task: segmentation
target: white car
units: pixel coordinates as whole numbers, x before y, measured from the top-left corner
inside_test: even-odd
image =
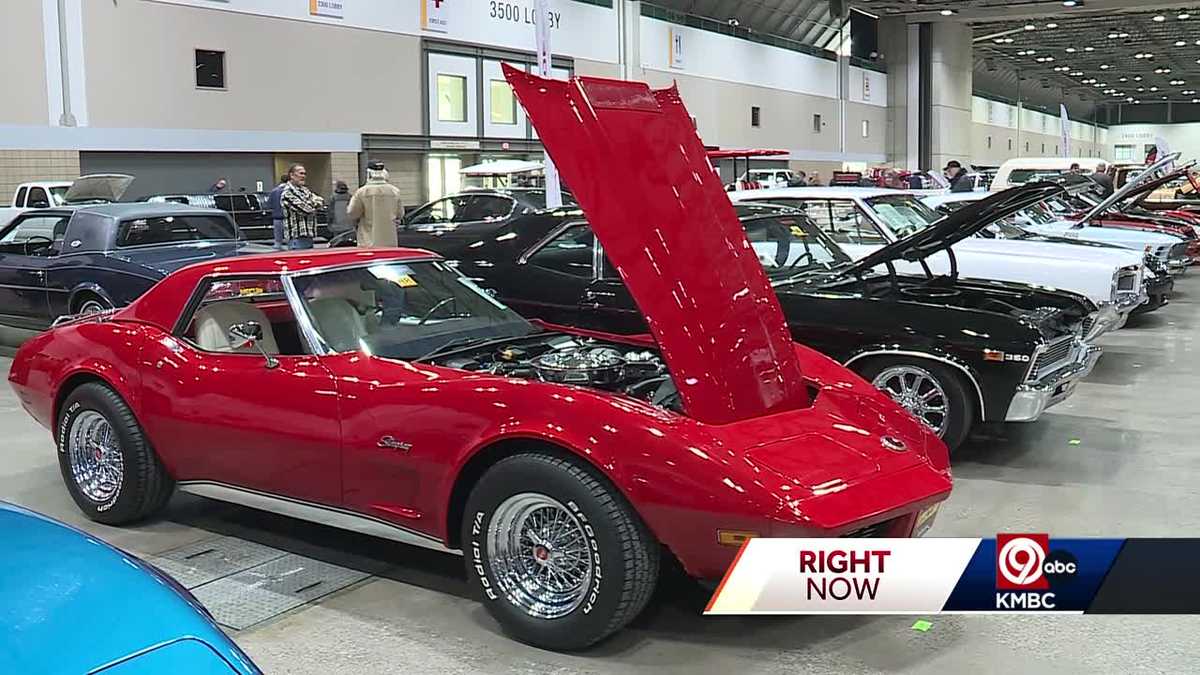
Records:
[[[10,205],[0,207],[0,227],[5,225],[22,212],[32,209],[57,207],[65,204],[66,194],[72,183],[71,181],[34,181],[20,184],[15,190]]]
[[[990,186],[991,192],[1000,191],[1015,186],[1043,180],[1051,180],[1069,172],[1072,165],[1078,165],[1082,174],[1091,174],[1101,166],[1109,166],[1110,162],[1097,158],[1027,157],[1006,160],[999,168]]]
[[[1046,248],[1020,242],[970,237],[951,245],[952,255],[936,255],[917,262],[899,261],[894,263],[898,272],[905,274],[924,274],[923,264],[929,265],[931,273],[945,275],[955,272],[965,278],[992,279],[1066,290],[1085,295],[1100,307],[1102,320],[1094,326],[1092,337],[1123,324],[1131,311],[1149,299],[1144,286],[1145,266],[1141,255],[1097,249],[1084,252],[1053,246]],[[736,192],[729,195],[734,202],[768,202],[804,209],[809,218],[838,242],[851,257],[860,259],[890,243],[920,231],[942,217],[920,200],[924,196],[902,191],[871,188],[793,188]]]

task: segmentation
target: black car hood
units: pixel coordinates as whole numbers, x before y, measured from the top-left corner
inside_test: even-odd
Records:
[[[915,261],[949,248],[954,244],[973,235],[983,228],[1016,212],[1064,192],[1063,186],[1049,182],[1038,182],[1008,189],[972,203],[946,216],[924,229],[881,248],[844,269],[843,274],[861,274],[873,268],[895,260]]]
[[[162,246],[151,246],[139,248],[119,249],[108,253],[109,257],[139,265],[164,275],[191,264],[214,259],[273,251],[273,247],[254,244],[243,241],[202,241]]]

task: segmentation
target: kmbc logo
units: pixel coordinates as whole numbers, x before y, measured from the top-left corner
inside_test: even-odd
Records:
[[[1044,590],[1049,588],[1049,582],[1045,575],[1044,565],[1049,555],[1049,538],[1047,534],[998,534],[996,545],[997,556],[996,565],[996,588],[1006,590]]]
[[[1000,609],[1051,610],[1056,609],[1057,600],[1054,589],[1073,580],[1078,572],[1078,560],[1067,550],[1051,550],[1048,534],[998,534],[996,542],[996,607]]]

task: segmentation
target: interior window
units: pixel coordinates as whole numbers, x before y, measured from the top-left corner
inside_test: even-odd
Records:
[[[19,208],[24,206],[27,188],[21,187],[18,191],[14,200],[13,206]]]
[[[32,187],[29,192],[26,206],[30,208],[47,208],[51,205],[44,189],[40,187]]]
[[[52,203],[52,206],[61,206],[67,203],[66,197],[69,187],[53,187],[49,188],[50,195]]]
[[[454,224],[468,221],[469,212],[468,203],[473,197],[466,195],[458,195],[444,198],[433,203],[413,216],[410,222],[419,231],[442,231],[453,229]]]
[[[513,212],[515,201],[507,197],[492,195],[475,195],[460,213],[462,221],[485,221],[506,218]]]
[[[845,243],[856,244],[877,245],[888,244],[887,240],[855,203],[848,200],[831,200],[829,214],[832,231],[828,230],[836,241],[840,242],[845,238]]]
[[[940,219],[942,215],[929,207],[913,195],[886,195],[865,200],[875,213],[892,231],[897,237],[902,238],[924,229]]]
[[[812,265],[828,265],[844,261],[844,256],[827,244],[827,240],[823,240],[815,226],[810,219],[800,214],[785,214],[774,217],[750,218],[742,221],[747,237],[764,267],[771,268],[788,266],[805,267]]]
[[[595,239],[590,227],[584,223],[569,228],[547,243],[528,258],[529,262],[543,268],[573,276],[590,279],[594,277],[594,245]]]
[[[256,323],[263,336],[258,345],[270,355],[302,355],[306,353],[300,336],[292,309],[284,294],[280,278],[276,276],[242,278],[233,280],[223,279],[209,281],[193,314],[185,323],[180,336],[202,350],[221,353],[260,354],[258,349],[232,333],[234,328],[249,329]]]
[[[15,250],[23,252],[28,248],[31,254],[36,247],[32,242],[40,242],[48,248],[52,242],[61,242],[65,233],[67,223],[71,217],[55,215],[56,216],[32,216],[19,219],[10,225],[0,236],[0,245],[19,245]],[[25,246],[26,242],[30,242],[30,246]]]
[[[220,240],[236,239],[236,229],[228,217],[215,216],[185,215],[137,219],[122,221],[118,227],[117,246],[122,247],[195,241]]]

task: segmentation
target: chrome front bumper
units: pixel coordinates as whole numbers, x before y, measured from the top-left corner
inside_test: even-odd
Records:
[[[1094,319],[1082,337],[1085,342],[1092,342],[1101,335],[1124,326],[1132,309],[1141,304],[1144,300],[1133,305],[1128,302],[1107,303],[1099,306]]]
[[[1190,264],[1189,258],[1183,257],[1185,258],[1171,258],[1166,261],[1168,272],[1173,276],[1180,275],[1187,271]]]
[[[1070,362],[1037,381],[1024,383],[1019,385],[1008,409],[1005,420],[1009,422],[1027,422],[1037,420],[1045,410],[1070,396],[1079,380],[1087,376],[1091,372],[1102,353],[1102,348],[1078,340],[1073,349]]]

